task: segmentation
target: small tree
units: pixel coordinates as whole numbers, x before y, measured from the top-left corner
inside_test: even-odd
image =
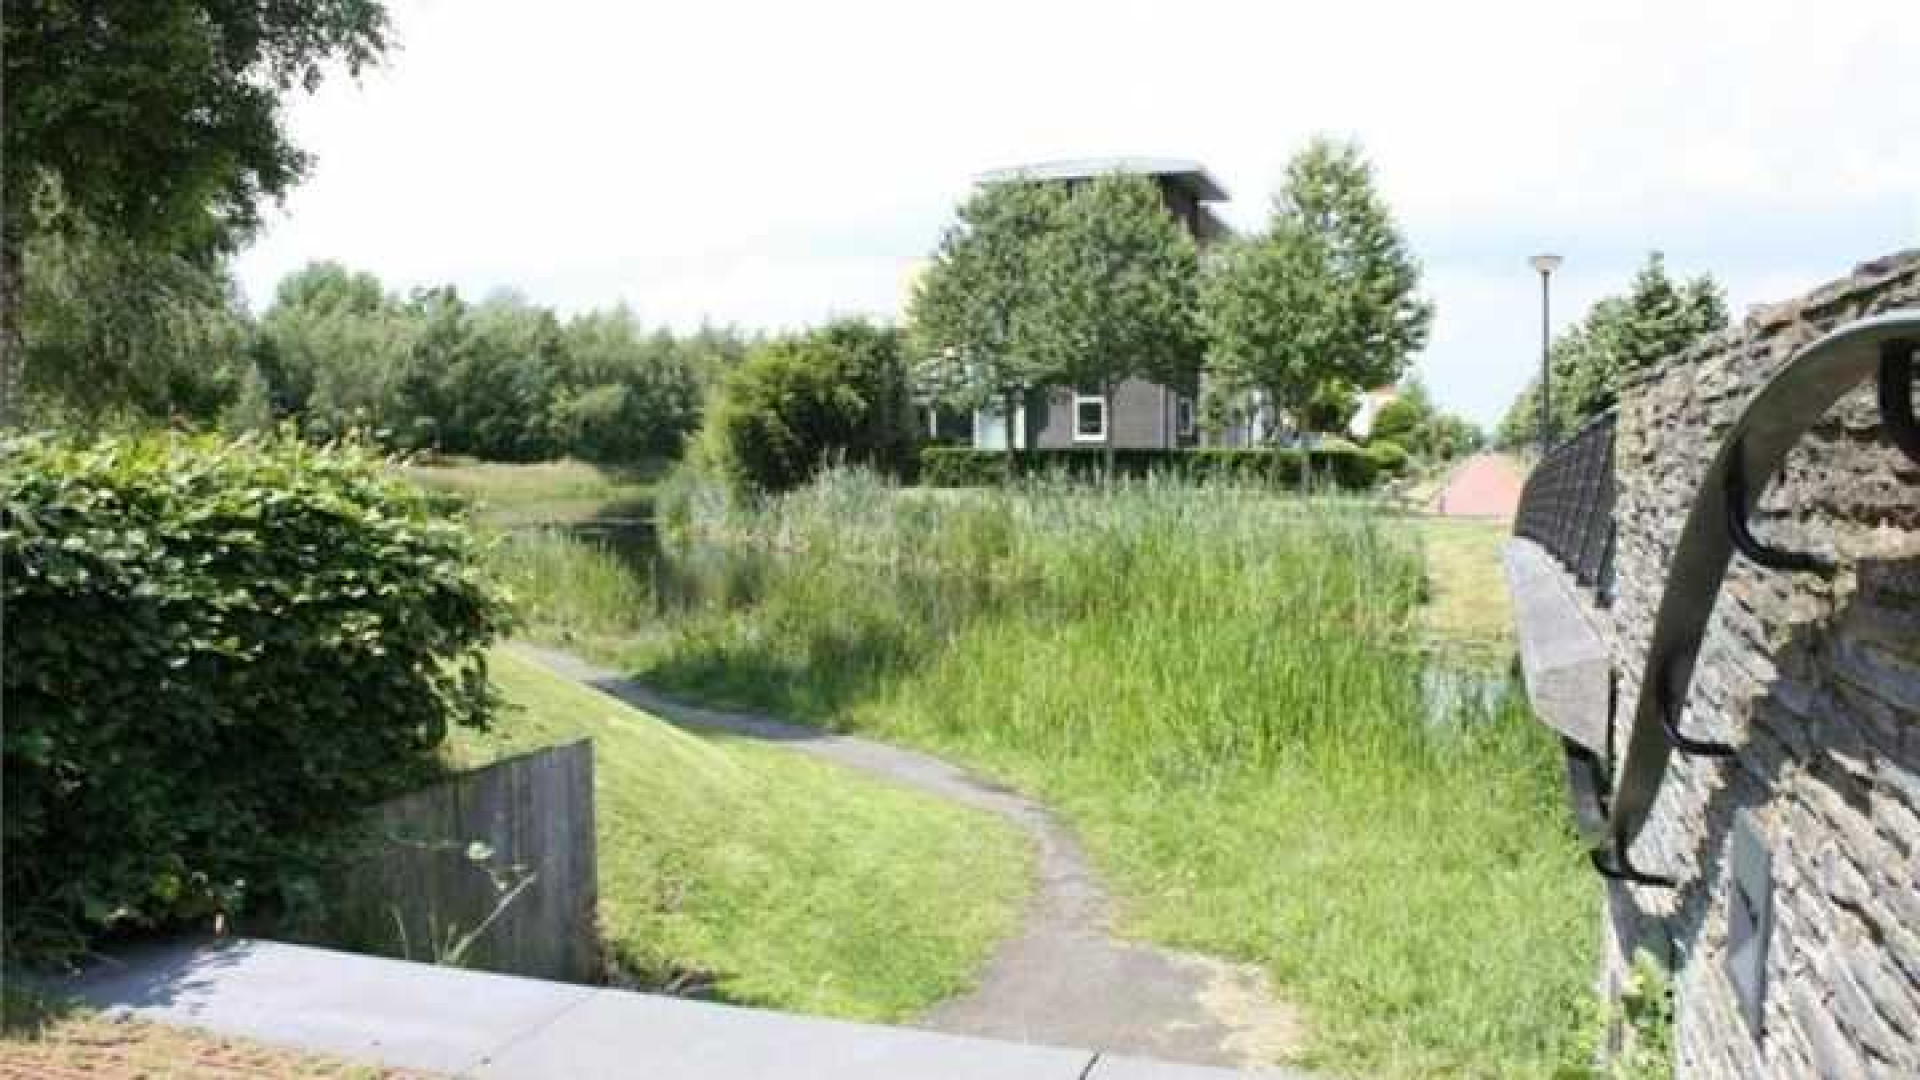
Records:
[[[1192,237],[1166,209],[1158,186],[1144,175],[1114,174],[1096,178],[1072,194],[1061,215],[1060,226],[1042,238],[1038,246],[1040,296],[1019,324],[1019,340],[1065,383],[1077,388],[1097,387],[1105,412],[1104,451],[1106,475],[1113,476],[1114,388],[1125,379],[1139,376],[1194,394],[1202,348],[1197,319],[1198,256]]]
[[[1014,474],[1015,441],[1013,427],[1021,398],[1031,390],[1056,382],[1057,374],[1021,344],[1019,327],[1030,324],[1027,314],[1037,301],[1036,248],[1039,240],[1058,225],[1063,194],[1051,184],[1012,182],[982,186],[957,210],[958,221],[944,232],[932,263],[913,292],[908,317],[910,346],[916,356],[915,377],[925,396],[960,409],[1001,408],[1006,422],[1006,467],[1009,480]]]
[[[1317,139],[1292,160],[1266,232],[1230,246],[1207,275],[1201,305],[1209,342],[1209,369],[1233,386],[1263,390],[1274,408],[1298,422],[1327,383],[1361,387],[1392,382],[1403,373],[1411,354],[1425,344],[1433,314],[1432,304],[1416,296],[1420,272],[1386,205],[1375,190],[1371,169],[1356,146]]]

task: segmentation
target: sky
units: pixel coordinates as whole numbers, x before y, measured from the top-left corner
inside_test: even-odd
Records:
[[[288,104],[289,127],[316,164],[237,263],[249,299],[263,308],[280,277],[312,260],[335,259],[402,290],[451,282],[475,297],[508,287],[568,313],[625,301],[649,324],[791,329],[839,315],[898,317],[910,268],[927,255],[978,172],[1038,161],[1125,153],[1200,161],[1233,196],[1219,211],[1236,229],[1259,229],[1290,155],[1316,133],[1358,140],[1421,265],[1437,321],[1414,368],[1444,407],[1491,425],[1539,364],[1539,283],[1526,258],[1545,250],[1567,259],[1553,286],[1554,325],[1563,326],[1599,297],[1621,291],[1651,249],[1681,273],[1711,272],[1725,286],[1734,311],[1799,295],[1867,259],[1920,244],[1920,8],[1913,0],[1550,3],[1035,0],[643,1],[389,0],[397,47],[379,69],[334,79]]]

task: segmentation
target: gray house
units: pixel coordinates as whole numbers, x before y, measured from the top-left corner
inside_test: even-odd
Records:
[[[1128,449],[1177,449],[1201,444],[1196,400],[1178,390],[1140,379],[1129,379],[1115,386],[1112,417],[1098,393],[1078,393],[1068,387],[1034,392],[1013,416],[1012,435],[1016,449],[1064,449],[1104,447],[1110,427],[1114,447]],[[1207,205],[1227,200],[1227,192],[1196,162],[1162,158],[1119,157],[1044,163],[990,172],[978,177],[980,183],[1037,182],[1064,184],[1069,190],[1098,176],[1121,173],[1151,176],[1160,189],[1169,212],[1186,226],[1202,249],[1230,234],[1230,229]],[[972,418],[972,446],[984,449],[1005,449],[1009,430],[1002,409],[976,411]]]

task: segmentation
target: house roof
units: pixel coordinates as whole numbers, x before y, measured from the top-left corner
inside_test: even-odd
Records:
[[[1000,183],[1023,180],[1042,181],[1083,179],[1110,174],[1141,174],[1164,179],[1185,189],[1200,203],[1228,200],[1228,192],[1197,162],[1185,159],[1133,156],[1117,156],[1036,163],[982,173],[977,179],[982,184]]]

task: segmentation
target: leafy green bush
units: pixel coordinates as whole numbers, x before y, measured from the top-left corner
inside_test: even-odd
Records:
[[[802,485],[824,465],[843,462],[865,464],[898,475],[913,467],[914,429],[898,332],[855,321],[836,323],[797,339],[760,346],[724,379],[703,436],[704,450],[736,489],[779,493]]]
[[[1406,449],[1395,442],[1383,439],[1373,439],[1366,450],[1374,461],[1379,472],[1388,475],[1399,475],[1407,469],[1410,461],[1410,456]]]
[[[1236,449],[1212,448],[1193,450],[1116,449],[1115,469],[1122,476],[1141,477],[1153,473],[1177,474],[1197,480],[1211,479],[1299,488],[1303,479],[1303,452],[1296,449]],[[999,484],[1005,476],[1005,451],[929,446],[920,452],[920,482],[932,487],[972,487]],[[1365,490],[1375,483],[1380,469],[1373,455],[1349,446],[1331,446],[1304,451],[1305,474],[1310,484],[1350,490]],[[1053,449],[1020,451],[1016,455],[1016,472],[1022,476],[1063,474],[1078,478],[1092,478],[1102,469],[1102,453],[1098,450]]]
[[[506,620],[502,600],[485,584],[475,544],[460,523],[445,516],[448,497],[427,494],[354,446],[316,449],[295,442],[229,443],[205,439],[108,441],[84,448],[29,438],[0,445],[0,556],[5,562],[5,949],[24,963],[56,962],[115,931],[173,926],[225,913],[317,915],[315,882],[352,837],[344,827],[361,807],[429,777],[450,722],[484,727],[491,711],[482,651]]]

